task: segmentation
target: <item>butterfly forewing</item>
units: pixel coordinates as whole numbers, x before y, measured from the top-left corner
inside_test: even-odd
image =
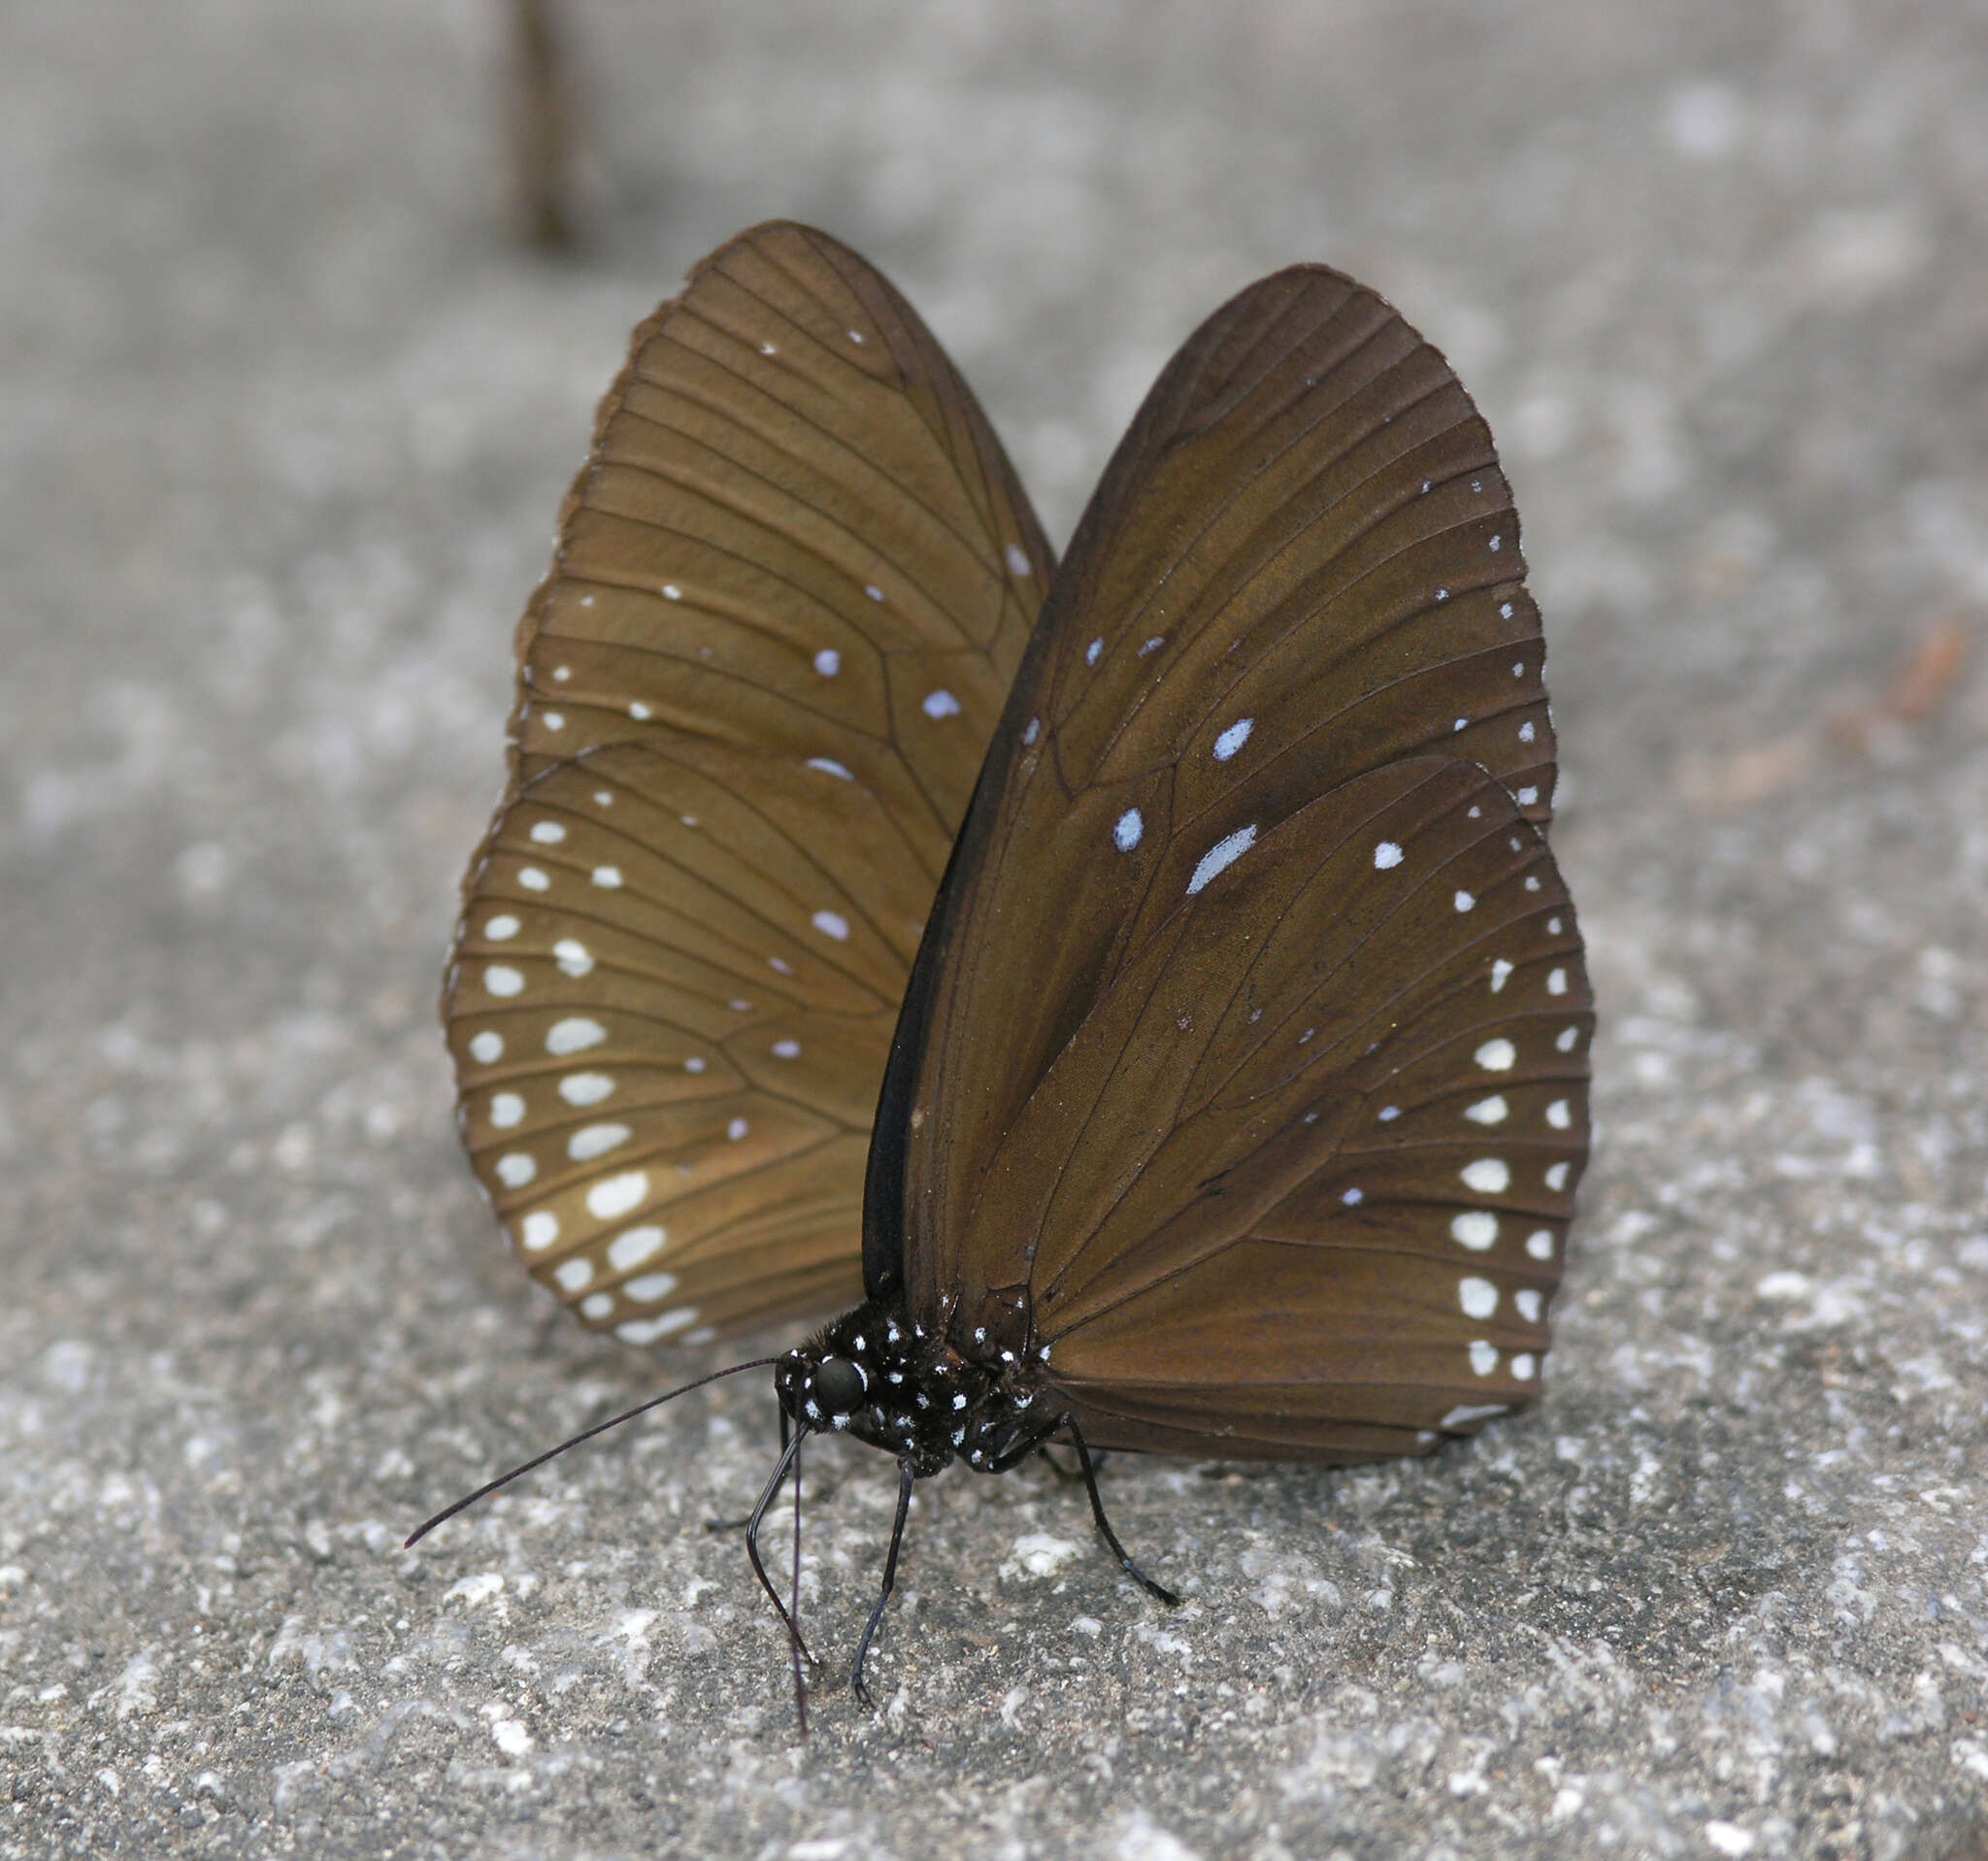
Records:
[[[563,514],[554,566],[521,622],[511,789],[469,872],[443,1004],[460,1081],[459,1121],[476,1168],[531,1270],[592,1323],[643,1344],[820,1308],[857,1292],[863,1157],[892,1027],[937,883],[1052,565],[1044,539],[984,417],[928,332],[879,275],[822,234],[777,224],[741,236],[699,267],[684,294],[640,328]]]
[[[910,307],[862,260],[817,232],[778,223],[742,236],[702,263],[685,292],[637,330],[627,367],[600,410],[593,452],[567,498],[555,565],[520,625],[515,748],[520,776],[594,745],[680,731],[839,763],[868,782],[905,822],[936,882],[1043,594],[1051,562],[1045,540],[983,415]]]
[[[1349,1457],[1411,1449],[1536,1388],[1543,1311],[1585,1143],[1586,987],[1571,908],[1541,838],[1554,781],[1537,611],[1522,586],[1516,519],[1484,425],[1442,359],[1376,297],[1332,273],[1308,267],[1264,281],[1209,319],[1164,373],[1107,475],[1050,596],[967,823],[929,960],[936,976],[910,1109],[901,1205],[914,1313],[962,1325],[1032,1321],[1099,1434],[1131,1446],[1253,1439],[1253,1451]]]
[[[920,1072],[919,1104],[947,1112],[908,1190],[934,1257],[917,1265],[929,1300],[958,1264],[967,1192],[1107,976],[1149,939],[1209,853],[1235,834],[1260,833],[1351,777],[1419,752],[1461,753],[1498,776],[1528,819],[1547,818],[1553,772],[1537,610],[1522,585],[1516,516],[1486,428],[1443,360],[1374,294],[1320,267],[1266,279],[1209,318],[1164,373],[1108,472],[1055,584],[967,826],[944,937],[948,983]]]

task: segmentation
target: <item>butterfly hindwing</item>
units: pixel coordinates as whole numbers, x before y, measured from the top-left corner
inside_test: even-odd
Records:
[[[1111,984],[1057,1064],[1012,1140],[1048,1182],[1029,1283],[1034,1322],[1091,1439],[1152,1446],[1199,1431],[1204,1451],[1289,1453],[1302,1424],[1317,1433],[1307,1452],[1366,1457],[1373,1429],[1458,1430],[1533,1394],[1587,1132],[1586,1075],[1592,1010],[1573,911],[1545,845],[1479,768],[1425,757],[1361,778],[1297,814],[1180,905],[1168,936]],[[996,1170],[977,1218],[1013,1204]],[[1063,1073],[1096,1092],[1079,1104],[1059,1093]]]
[[[866,1142],[899,1002],[950,846],[1052,566],[1044,538],[984,416],[930,334],[881,276],[825,235],[778,223],[740,236],[699,266],[686,291],[640,327],[562,515],[554,564],[520,623],[510,788],[469,873],[444,996],[466,1146],[524,1260],[589,1322],[637,1343],[682,1338],[826,1306],[855,1294]]]

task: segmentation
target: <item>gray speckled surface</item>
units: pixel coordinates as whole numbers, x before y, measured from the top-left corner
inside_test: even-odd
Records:
[[[594,259],[546,268],[506,246],[491,134],[495,5],[37,3],[0,21],[0,548],[5,554],[0,1022],[0,1850],[4,1853],[1122,1857],[1974,1855],[1988,1827],[1988,689],[1976,658],[1927,718],[1847,739],[1829,717],[1875,696],[1931,627],[1988,608],[1988,25],[1976,4],[1108,4],[576,5],[596,115]],[[1059,535],[1162,355],[1227,289],[1300,255],[1371,279],[1453,354],[1505,444],[1548,625],[1571,791],[1558,845],[1582,905],[1604,1009],[1597,1149],[1544,1410],[1423,1465],[1342,1476],[1117,1461],[1106,1488],[1125,1538],[1191,1601],[1161,1612],[1092,1552],[1080,1498],[1034,1473],[922,1492],[873,1720],[832,1686],[797,1746],[779,1637],[707,1516],[750,1495],[775,1440],[764,1390],[726,1385],[565,1461],[410,1556],[394,1546],[428,1506],[657,1382],[650,1359],[581,1336],[512,1266],[455,1153],[432,995],[457,871],[497,786],[510,629],[628,327],[720,236],[776,212],[823,222],[894,272],[978,385]],[[894,1482],[881,1456],[823,1450],[812,1460],[806,1610],[825,1645],[848,1647],[878,1565]]]

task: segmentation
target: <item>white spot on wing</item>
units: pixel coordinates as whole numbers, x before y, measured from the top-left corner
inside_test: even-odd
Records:
[[[1478,1277],[1465,1277],[1459,1283],[1459,1297],[1462,1310],[1469,1317],[1481,1320],[1490,1318],[1495,1313],[1499,1304],[1499,1289],[1491,1282]]]
[[[1143,835],[1143,824],[1142,813],[1136,808],[1125,812],[1113,826],[1113,842],[1119,851],[1128,852],[1137,847]]]
[[[845,916],[828,910],[814,912],[811,920],[814,928],[835,941],[847,941],[850,928]]]
[[[1513,970],[1513,965],[1506,959],[1498,958],[1493,961],[1491,969],[1490,987],[1492,992],[1501,992]]]
[[[1439,1426],[1444,1429],[1452,1429],[1476,1421],[1503,1414],[1508,1412],[1508,1405],[1494,1404],[1490,1405],[1469,1405],[1453,1408],[1441,1417]]]
[[[595,886],[606,889],[619,889],[623,881],[621,873],[617,866],[604,865],[595,868],[591,875],[591,881]]]
[[[814,668],[821,677],[832,678],[838,675],[841,667],[841,654],[834,648],[822,648],[815,653],[813,661]]]
[[[1547,1106],[1544,1115],[1548,1125],[1557,1130],[1565,1130],[1571,1128],[1572,1118],[1569,1102],[1562,1099],[1554,1101]]]
[[[1489,1377],[1495,1370],[1499,1360],[1499,1351],[1488,1341],[1476,1340],[1469,1346],[1469,1358],[1472,1370],[1479,1377]]]
[[[1537,1361],[1531,1352],[1522,1352],[1513,1356],[1510,1363],[1510,1374],[1515,1380],[1525,1381],[1533,1379],[1537,1369]]]
[[[1032,566],[1027,555],[1019,546],[1011,543],[1005,548],[1005,558],[1010,573],[1016,578],[1028,578],[1032,573]]]
[[[936,720],[959,714],[962,708],[956,697],[947,690],[941,688],[929,693],[922,702],[921,708],[928,716]]]
[[[746,1119],[735,1117],[727,1124],[726,1135],[728,1140],[735,1143],[743,1140],[748,1133],[748,1125]]]
[[[525,1186],[535,1179],[537,1172],[536,1160],[528,1153],[514,1152],[500,1157],[495,1166],[496,1175],[506,1187],[515,1188]]]
[[[854,781],[850,771],[839,761],[824,757],[808,758],[805,767],[828,774],[844,781]]]
[[[623,1322],[615,1327],[615,1337],[632,1345],[647,1345],[696,1322],[697,1313],[694,1309],[683,1308],[649,1318]]]
[[[1253,729],[1253,718],[1243,717],[1223,730],[1214,741],[1212,752],[1215,761],[1228,761],[1247,743]]]
[[[1450,1230],[1452,1238],[1472,1251],[1487,1251],[1498,1239],[1499,1223],[1496,1215],[1484,1211],[1470,1211],[1453,1217]]]
[[[471,1055],[479,1063],[486,1065],[492,1064],[502,1057],[505,1047],[503,1037],[494,1031],[486,1029],[479,1032],[472,1037],[468,1045]]]
[[[514,914],[501,914],[488,919],[484,926],[484,936],[491,941],[508,941],[516,935],[520,928],[520,921]]]
[[[556,845],[564,842],[567,837],[567,830],[563,824],[550,820],[540,820],[530,828],[530,839],[535,843],[545,845]]]
[[[590,1214],[601,1220],[612,1220],[635,1209],[647,1197],[648,1179],[646,1171],[636,1170],[622,1173],[595,1183],[586,1191],[585,1204]]]
[[[1565,1189],[1571,1166],[1565,1161],[1561,1161],[1548,1168],[1544,1174],[1544,1181],[1549,1190],[1558,1193]]]
[[[526,1109],[524,1099],[514,1092],[499,1092],[490,1099],[488,1113],[489,1121],[494,1128],[503,1129],[513,1128],[522,1122]]]
[[[1460,1172],[1461,1180],[1477,1194],[1502,1194],[1509,1187],[1510,1174],[1508,1165],[1502,1158],[1487,1157],[1473,1160]]]
[[[1219,874],[1242,856],[1254,845],[1257,829],[1253,823],[1224,837],[1208,851],[1197,865],[1186,888],[1187,896],[1195,895]]]
[[[662,1226],[646,1224],[628,1230],[617,1236],[610,1245],[607,1251],[608,1262],[615,1272],[629,1272],[661,1251],[667,1242],[667,1231]]]
[[[1553,1252],[1554,1241],[1553,1231],[1541,1228],[1530,1234],[1525,1244],[1527,1252],[1530,1256],[1542,1261],[1551,1260]]]
[[[572,1160],[580,1162],[589,1161],[608,1152],[625,1143],[632,1134],[629,1125],[617,1122],[602,1122],[588,1125],[574,1133],[567,1145],[568,1155]]]
[[[1490,1125],[1503,1122],[1508,1114],[1508,1105],[1502,1095],[1495,1094],[1467,1108],[1465,1113],[1466,1117],[1480,1124]]]
[[[583,1290],[591,1281],[593,1275],[593,1263],[583,1258],[572,1258],[562,1262],[554,1269],[553,1276],[561,1289],[570,1293]]]
[[[483,984],[486,992],[493,996],[507,998],[519,994],[524,989],[524,979],[520,971],[509,965],[492,964],[484,966]]]
[[[552,1025],[546,1038],[546,1051],[555,1055],[570,1054],[602,1043],[607,1037],[605,1027],[592,1017],[576,1016],[564,1018]]]
[[[567,1104],[579,1108],[594,1105],[611,1096],[614,1089],[614,1080],[605,1074],[594,1072],[577,1072],[566,1076],[560,1080],[557,1088],[560,1096]]]
[[[1455,911],[1460,914],[1469,912],[1474,908],[1476,901],[1474,896],[1467,890],[1460,889],[1455,892],[1453,902]]]
[[[1104,648],[1104,641],[1101,636],[1093,640],[1086,648],[1085,655],[1087,664],[1095,665],[1100,657]]]
[[[1567,971],[1563,968],[1555,968],[1546,977],[1546,988],[1549,995],[1557,996],[1566,993],[1569,985]]]
[[[576,939],[560,939],[554,946],[554,955],[557,966],[568,977],[578,979],[588,975],[595,965],[595,960],[584,945]]]
[[[553,1244],[559,1237],[560,1225],[556,1215],[548,1211],[538,1211],[527,1214],[520,1225],[519,1238],[523,1246],[531,1250],[542,1250]]]
[[[1526,1288],[1514,1293],[1514,1305],[1522,1318],[1528,1323],[1537,1323],[1541,1320],[1542,1309],[1542,1293],[1537,1288]]]
[[[1478,1047],[1474,1056],[1475,1063],[1482,1069],[1492,1071],[1509,1070],[1515,1063],[1516,1049],[1511,1041],[1500,1037],[1485,1043]]]
[[[1376,845],[1374,855],[1374,864],[1376,869],[1385,870],[1395,868],[1401,864],[1404,856],[1402,847],[1390,841],[1384,841]]]
[[[656,1273],[639,1277],[626,1282],[621,1289],[624,1296],[632,1300],[645,1303],[665,1298],[677,1288],[678,1277],[669,1273]]]
[[[533,866],[520,867],[517,877],[519,882],[524,888],[540,892],[547,891],[549,887],[549,879],[544,871]]]

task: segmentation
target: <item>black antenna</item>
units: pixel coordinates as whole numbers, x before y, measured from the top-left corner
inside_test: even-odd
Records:
[[[780,1360],[776,1356],[737,1364],[700,1378],[630,1409],[578,1434],[484,1484],[427,1519],[404,1543],[403,1549],[412,1547],[436,1527],[514,1479],[570,1449],[654,1408],[711,1382],[748,1370],[772,1366]]]

